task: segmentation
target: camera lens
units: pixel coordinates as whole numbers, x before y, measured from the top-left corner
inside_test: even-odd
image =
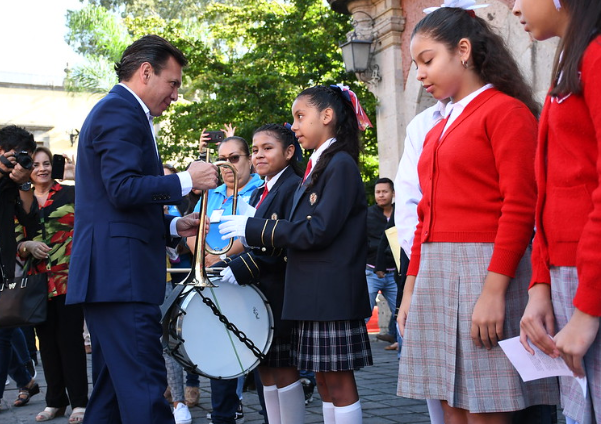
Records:
[[[29,154],[25,151],[21,151],[15,155],[15,158],[18,164],[23,168],[28,170],[31,169],[31,168],[33,164],[33,160]]]

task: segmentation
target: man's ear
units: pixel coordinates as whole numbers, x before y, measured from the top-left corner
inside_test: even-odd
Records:
[[[138,70],[138,77],[140,78],[140,82],[144,84],[147,84],[151,76],[154,72],[152,66],[149,62],[145,62],[140,65],[140,66]]]

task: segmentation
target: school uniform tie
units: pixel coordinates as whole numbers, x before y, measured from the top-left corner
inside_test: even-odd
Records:
[[[258,208],[263,201],[266,197],[269,191],[268,188],[267,184],[265,184],[264,189],[259,201],[255,207],[255,209],[259,209]]]
[[[304,175],[303,182],[303,184],[306,180],[312,169],[312,161],[313,160],[309,159],[306,170]]]

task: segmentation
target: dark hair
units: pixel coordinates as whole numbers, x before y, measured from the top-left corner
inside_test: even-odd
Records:
[[[244,154],[250,157],[250,151],[249,146],[247,142],[244,138],[237,136],[231,136],[224,139],[224,140],[220,142],[218,149],[224,144],[231,141],[235,141],[240,147],[242,151],[243,150]]]
[[[379,184],[389,184],[393,192],[394,190],[394,184],[392,180],[390,178],[384,177],[385,178],[380,178],[375,182],[374,187]]]
[[[170,57],[173,57],[181,67],[187,66],[188,62],[182,52],[166,40],[156,35],[146,35],[136,41],[126,48],[122,55],[121,60],[115,64],[115,70],[117,74],[119,82],[125,81],[129,81],[142,63],[148,62],[152,67],[155,74],[159,75],[164,68]]]
[[[415,27],[412,34],[412,39],[417,33],[426,35],[441,43],[445,44],[450,51],[454,51],[462,38],[467,38],[471,42],[473,67],[475,71],[484,82],[493,84],[496,89],[523,102],[537,118],[540,112],[540,106],[534,99],[531,88],[526,82],[514,58],[499,35],[493,32],[489,25],[481,18],[474,15],[472,11],[467,11],[460,8],[442,7],[425,16]]]
[[[34,151],[32,156],[33,158],[36,154],[41,152],[46,154],[52,162],[52,160],[53,156],[50,149],[44,146],[38,146]]]
[[[327,86],[320,85],[304,89],[296,98],[306,97],[309,104],[317,108],[320,112],[327,108],[331,108],[334,112],[335,131],[336,142],[331,144],[322,154],[318,163],[312,171],[311,179],[308,188],[314,186],[332,158],[337,152],[344,151],[351,155],[355,162],[358,163],[361,149],[359,138],[359,129],[356,115],[352,103],[345,98],[340,90]]]
[[[0,129],[0,147],[5,151],[15,150],[16,152],[22,151],[33,152],[36,148],[36,144],[34,140],[33,134],[22,128],[15,125],[10,125]]]
[[[253,136],[259,133],[265,132],[272,136],[281,144],[284,151],[292,144],[297,150],[298,146],[294,132],[282,125],[276,124],[267,124],[258,128],[254,131]],[[289,162],[289,165],[298,176],[302,176],[304,173],[299,163],[293,155]]]
[[[601,33],[601,0],[560,0],[562,6],[568,10],[569,20],[565,35],[561,39],[555,59],[552,73],[555,85],[549,93],[554,96],[565,95],[569,93],[580,94],[582,90],[582,86],[579,73],[583,56],[585,51],[592,39]],[[563,75],[559,81],[558,75]]]

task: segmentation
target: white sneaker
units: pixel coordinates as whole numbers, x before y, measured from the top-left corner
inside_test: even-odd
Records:
[[[175,421],[176,424],[191,424],[192,422],[192,418],[189,410],[185,403],[179,403],[175,409],[174,409],[173,413]]]

